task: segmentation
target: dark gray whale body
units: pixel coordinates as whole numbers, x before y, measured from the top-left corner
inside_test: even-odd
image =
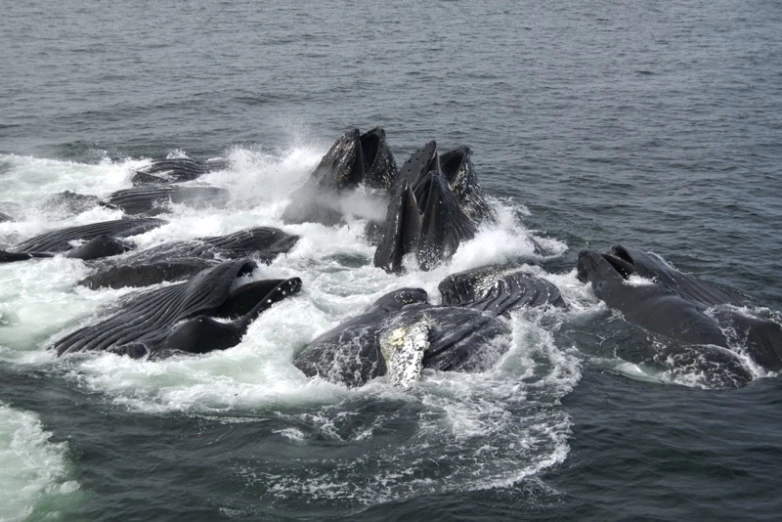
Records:
[[[0,251],[0,262],[16,261],[38,257],[50,257],[55,254],[68,252],[65,256],[87,260],[119,254],[130,248],[128,244],[118,239],[142,233],[167,223],[162,220],[150,218],[137,218],[96,223],[57,230],[37,236],[14,246],[6,251]],[[71,245],[75,241],[85,241],[86,243],[78,247]]]
[[[421,288],[405,288],[382,296],[365,312],[313,340],[295,357],[294,365],[309,376],[316,376],[352,387],[359,386],[376,377],[388,374],[390,382],[396,386],[409,386],[416,380],[423,367],[446,371],[482,371],[490,367],[507,348],[492,341],[509,332],[509,326],[501,317],[513,309],[545,305],[565,306],[560,294],[553,284],[520,271],[492,267],[469,271],[449,276],[439,285],[444,304],[435,307],[427,301],[427,293]]]
[[[196,208],[202,208],[210,206],[221,207],[229,200],[229,192],[224,189],[213,187],[170,185],[150,185],[148,186],[138,186],[130,189],[122,190],[112,193],[107,199],[106,203],[110,206],[121,209],[128,215],[136,215],[143,214],[152,215],[165,211],[164,204],[169,202],[177,204],[184,204]]]
[[[479,224],[497,218],[482,194],[471,159],[472,149],[462,146],[440,155],[434,140],[412,154],[399,171],[386,141],[384,129],[376,128],[362,135],[357,128],[341,136],[322,159],[305,184],[296,191],[282,217],[286,223],[318,222],[330,226],[344,221],[343,206],[346,194],[362,186],[382,196],[387,205],[385,222],[379,222],[379,216],[370,216],[366,233],[369,240],[378,244],[373,264],[390,272],[402,271],[402,258],[412,251],[423,269],[429,269],[453,254],[461,242],[473,238]]]
[[[483,196],[471,158],[472,150],[465,145],[440,155],[436,141],[430,141],[421,148],[415,151],[400,169],[399,181],[405,181],[414,189],[421,183],[426,175],[432,171],[441,173],[458,202],[460,208],[469,219],[476,223],[495,219],[494,213]]]
[[[251,229],[242,230],[232,234],[168,243],[132,254],[115,262],[105,262],[97,267],[96,272],[79,283],[93,289],[104,287],[119,288],[131,286],[146,286],[163,282],[182,280],[202,270],[226,260],[251,257],[268,264],[279,255],[289,252],[295,245],[299,238],[272,227],[258,227]]]
[[[472,239],[481,223],[494,220],[495,216],[482,194],[470,157],[471,149],[463,146],[439,156],[436,142],[432,141],[413,153],[403,166],[391,193],[385,222],[375,234],[380,237],[373,264],[389,272],[403,271],[402,260],[407,253],[414,253],[421,269],[428,270],[452,256],[462,241]]]
[[[410,252],[414,252],[421,268],[427,270],[453,255],[461,242],[473,238],[477,231],[477,225],[463,213],[455,196],[448,186],[443,174],[431,170],[413,188],[405,180],[400,184],[389,205],[381,239],[374,256],[374,264],[390,272],[398,272],[402,270],[402,258]]]
[[[327,225],[338,224],[343,218],[339,197],[344,192],[353,190],[362,185],[368,188],[383,192],[390,188],[396,179],[397,173],[396,163],[386,141],[385,131],[379,126],[363,134],[357,129],[351,130],[338,139],[322,159],[305,184],[294,192],[292,201],[281,216],[286,223],[318,222]]]
[[[131,180],[134,185],[169,183],[174,183],[194,180],[206,173],[226,168],[228,165],[228,161],[223,159],[218,159],[203,161],[194,160],[189,158],[175,158],[173,159],[155,160],[148,166],[135,170],[135,174]]]
[[[621,312],[627,321],[654,333],[686,343],[717,346],[732,349],[736,346],[744,346],[749,355],[764,368],[774,371],[782,370],[782,327],[772,321],[751,316],[736,308],[747,303],[739,294],[676,271],[654,256],[616,245],[606,255],[590,250],[580,252],[577,269],[580,280],[590,283],[596,295],[610,307]],[[634,274],[652,281],[637,283],[628,280]]]
[[[83,327],[56,342],[52,347],[60,356],[87,350],[107,350],[136,357],[152,354],[158,356],[173,352],[203,353],[230,348],[239,342],[250,324],[259,314],[277,302],[298,292],[301,287],[301,279],[255,281],[236,287],[236,282],[256,269],[256,264],[249,260],[237,260],[224,263],[200,272],[186,282],[140,294],[122,306],[118,312],[94,325]]]
[[[86,261],[119,255],[133,249],[134,245],[128,242],[109,235],[100,235],[91,239],[83,244],[68,251],[65,256],[71,258],[80,259]]]
[[[83,240],[90,240],[103,235],[115,237],[125,237],[142,233],[165,224],[165,221],[151,218],[138,218],[136,219],[124,219],[65,228],[36,236],[13,247],[12,251],[19,252],[62,252],[72,249],[70,241]]]

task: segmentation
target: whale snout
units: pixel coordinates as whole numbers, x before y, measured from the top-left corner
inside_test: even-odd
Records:
[[[595,252],[590,250],[583,250],[578,254],[577,271],[577,279],[581,282],[586,284],[589,280],[589,273],[594,272],[596,265],[596,261],[595,256],[599,255]]]
[[[287,285],[289,294],[295,294],[301,291],[302,285],[302,280],[298,277],[294,277],[287,280],[285,284]]]

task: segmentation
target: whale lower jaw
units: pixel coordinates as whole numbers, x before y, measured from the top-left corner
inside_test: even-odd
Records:
[[[423,360],[424,354],[430,345],[429,338],[430,322],[426,317],[413,323],[393,328],[380,333],[380,351],[386,363],[387,371],[387,381],[391,386],[399,388],[409,388],[419,380],[423,367]]]

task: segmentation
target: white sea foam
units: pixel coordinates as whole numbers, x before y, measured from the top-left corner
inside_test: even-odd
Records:
[[[398,419],[391,414],[374,414],[346,433],[344,420],[363,413],[350,411],[355,401],[408,402],[422,408],[408,444],[334,463],[330,471],[311,476],[291,476],[284,470],[263,472],[247,468],[245,479],[264,483],[275,496],[288,498],[337,499],[361,503],[387,501],[428,492],[480,489],[510,484],[564,460],[568,451],[569,418],[558,403],[580,380],[578,347],[558,346],[551,332],[567,321],[590,317],[606,309],[588,286],[578,281],[575,270],[565,273],[548,273],[536,263],[565,253],[566,243],[532,233],[520,220],[529,214],[507,202],[492,200],[499,222],[480,228],[475,238],[462,244],[451,260],[427,272],[417,268],[414,259],[407,259],[405,274],[393,276],[371,266],[374,249],[364,237],[365,216],[379,217],[386,204],[358,192],[342,202],[355,210],[343,226],[327,227],[312,223],[288,225],[280,221],[284,208],[325,152],[326,145],[303,145],[286,150],[235,148],[229,151],[230,167],[204,176],[197,181],[229,189],[232,197],[227,207],[199,210],[175,204],[166,225],[131,238],[142,248],[187,238],[226,234],[254,226],[275,226],[302,237],[292,251],[257,270],[256,277],[302,277],[302,294],[277,304],[254,321],[242,342],[232,349],[196,357],[175,357],[160,361],[133,360],[112,354],[92,353],[58,360],[44,347],[62,334],[109,312],[118,299],[132,290],[87,290],[74,284],[90,272],[83,262],[61,257],[0,265],[0,360],[15,364],[61,369],[79,385],[101,394],[119,406],[148,414],[182,413],[232,419],[234,412],[306,410],[299,414],[279,413],[291,423],[277,432],[291,444],[309,444],[323,438],[353,445],[380,436]],[[312,339],[363,310],[382,294],[404,286],[425,288],[434,302],[438,301],[437,284],[450,273],[494,263],[528,258],[522,268],[557,285],[568,305],[568,310],[525,311],[512,316],[511,348],[490,371],[474,375],[425,371],[417,385],[397,391],[381,378],[353,391],[317,378],[309,380],[291,364],[296,351]],[[128,160],[90,165],[15,156],[1,157],[12,166],[3,179],[2,208],[18,220],[0,224],[0,244],[11,244],[50,229],[120,218],[121,212],[100,207],[61,219],[55,210],[37,205],[42,196],[68,190],[102,196],[130,185],[131,171],[149,160]],[[696,367],[635,364],[614,358],[608,366],[633,379],[698,387],[712,387],[713,376]],[[437,473],[421,473],[427,461],[441,467]],[[765,373],[745,357],[754,378]],[[647,285],[650,281],[632,277],[628,284]],[[536,253],[533,240],[543,247],[544,255]],[[19,503],[29,509],[32,499]]]
[[[580,379],[579,360],[569,351],[561,351],[541,323],[542,315],[559,312],[549,311],[535,317],[515,315],[511,321],[513,331],[510,350],[494,369],[479,374],[424,371],[422,380],[414,387],[404,390],[395,389],[382,379],[347,394],[341,403],[324,405],[314,413],[280,414],[281,419],[290,419],[291,427],[280,430],[280,435],[298,444],[311,438],[332,441],[336,444],[355,444],[386,433],[404,417],[405,403],[423,405],[423,411],[415,417],[415,425],[404,428],[403,442],[387,447],[374,447],[353,457],[337,458],[324,465],[321,461],[311,473],[306,469],[293,476],[282,470],[245,468],[242,474],[246,480],[282,499],[307,498],[309,502],[337,500],[350,503],[373,504],[426,494],[494,488],[511,485],[544,469],[564,461],[569,451],[570,420],[558,403]],[[360,422],[366,415],[361,411],[362,397],[368,402],[385,404],[382,414],[373,416],[371,422]]]
[[[652,279],[645,278],[637,274],[632,274],[625,280],[624,284],[631,286],[647,286],[656,284],[656,282]]]
[[[65,443],[51,443],[49,433],[44,430],[38,417],[32,413],[18,410],[0,402],[0,474],[0,521],[6,522],[26,520],[40,504],[46,503],[50,518],[57,517],[57,503],[79,494],[79,486],[77,482],[68,479],[68,474]]]

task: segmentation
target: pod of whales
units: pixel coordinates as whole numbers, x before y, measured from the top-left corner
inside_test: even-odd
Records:
[[[96,272],[79,283],[93,289],[104,287],[119,288],[133,286],[146,286],[163,282],[181,280],[224,260],[252,257],[266,263],[270,262],[279,255],[289,252],[300,238],[271,227],[257,227],[222,236],[208,237],[185,241],[166,243],[159,246],[133,253],[126,257],[113,262],[105,262],[98,266]]]
[[[376,128],[362,134],[357,128],[347,132],[335,142],[305,183],[292,194],[292,200],[283,213],[283,220],[288,223],[318,222],[329,226],[342,222],[345,194],[361,186],[387,199],[385,221],[369,220],[366,236],[378,244],[374,264],[390,272],[402,272],[402,258],[409,253],[414,253],[421,269],[429,269],[451,256],[462,241],[473,238],[479,224],[496,219],[483,195],[471,160],[472,150],[468,147],[462,146],[440,155],[435,141],[431,141],[412,154],[399,171],[387,144],[384,129]]]
[[[514,309],[547,305],[565,306],[557,287],[552,284],[521,271],[490,267],[483,268],[452,275],[441,282],[439,289],[443,297],[443,305],[435,306],[428,302],[426,290],[418,288],[405,288],[391,292],[379,298],[363,313],[315,339],[296,355],[294,363],[303,373],[353,387],[362,385],[374,378],[388,374],[392,386],[407,387],[417,380],[423,367],[446,371],[482,371],[490,367],[508,347],[491,342],[498,336],[509,332],[509,326],[500,318]]]
[[[162,220],[151,218],[138,218],[136,219],[124,219],[65,228],[35,236],[4,251],[0,251],[0,262],[18,261],[38,257],[50,257],[54,254],[63,253],[70,257],[82,259],[95,259],[121,253],[127,250],[128,245],[118,239],[130,236],[140,234],[167,223]],[[85,241],[85,244],[78,247],[73,246],[73,241]]]
[[[52,347],[60,356],[87,350],[108,350],[133,357],[140,357],[148,354],[161,355],[174,351],[200,353],[230,348],[239,342],[252,320],[275,303],[297,293],[301,287],[301,279],[265,280],[236,285],[256,268],[255,262],[246,259],[226,262],[200,272],[186,282],[143,293],[122,306],[118,312],[94,325],[83,327],[55,342]]]
[[[590,283],[596,295],[610,307],[621,312],[627,321],[654,333],[689,344],[710,345],[733,349],[737,346],[745,347],[749,356],[766,370],[779,371],[782,367],[782,326],[772,321],[751,316],[741,308],[747,302],[735,292],[700,280],[672,269],[658,258],[640,251],[619,246],[615,246],[603,254],[588,249],[579,254],[577,272],[580,279]]]
[[[301,290],[300,278],[246,282],[259,261],[268,263],[291,250],[300,238],[272,227],[257,227],[227,235],[172,242],[137,252],[128,238],[166,223],[149,217],[167,210],[167,202],[197,207],[227,205],[230,195],[225,189],[181,184],[227,166],[226,160],[200,161],[180,158],[155,161],[133,173],[133,188],[115,192],[105,199],[65,191],[44,201],[60,213],[78,213],[99,205],[119,209],[129,216],[144,216],[51,231],[0,251],[0,263],[60,255],[86,260],[93,273],[80,283],[92,289],[148,286],[165,282],[176,284],[143,292],[120,304],[112,315],[58,339],[52,347],[61,355],[90,350],[109,351],[135,357],[156,357],[175,352],[204,353],[237,345],[253,320],[275,303]],[[391,386],[412,386],[425,370],[477,372],[489,369],[508,348],[509,312],[527,307],[568,307],[555,285],[517,268],[486,266],[447,276],[438,286],[440,304],[432,304],[422,288],[400,288],[380,297],[368,309],[312,340],[295,355],[293,364],[304,373],[355,388],[383,375]],[[420,269],[428,270],[449,259],[464,241],[473,239],[482,225],[497,220],[481,189],[469,147],[463,146],[441,153],[435,140],[424,144],[398,169],[382,127],[363,133],[354,128],[337,139],[304,184],[295,191],[281,218],[287,223],[318,222],[328,226],[344,222],[348,213],[368,218],[367,237],[375,249],[373,265],[393,274],[405,271],[404,263],[413,258]],[[661,350],[662,355],[684,366],[694,364],[706,352],[714,360],[734,359],[738,350],[769,371],[782,371],[782,328],[776,322],[749,314],[746,299],[736,292],[676,271],[654,255],[618,246],[603,254],[589,250],[578,255],[577,274],[609,308],[619,311],[627,322],[670,340]],[[753,374],[742,365],[733,383],[749,383]],[[352,198],[365,198],[366,216],[354,210]],[[0,222],[12,219],[0,212]]]

